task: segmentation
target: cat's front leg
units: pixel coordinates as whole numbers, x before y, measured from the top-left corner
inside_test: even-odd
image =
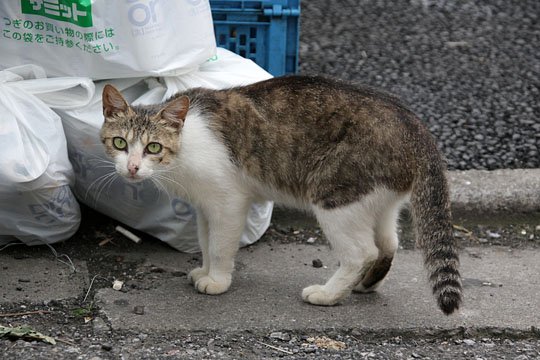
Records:
[[[203,277],[208,275],[209,271],[208,247],[209,239],[208,220],[205,214],[201,209],[197,209],[196,215],[197,219],[197,232],[199,244],[202,254],[202,267],[194,268],[188,275],[188,279],[191,283],[195,285],[199,279]]]
[[[249,202],[243,199],[228,199],[225,206],[214,206],[204,210],[208,223],[208,247],[206,259],[203,252],[203,267],[192,272],[191,278],[195,286],[199,292],[213,295],[220,294],[228,290],[231,284],[234,267],[234,258],[238,250],[240,238],[245,226],[249,206]],[[205,274],[206,268],[209,271]]]

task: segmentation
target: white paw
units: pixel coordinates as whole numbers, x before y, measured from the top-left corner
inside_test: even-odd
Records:
[[[202,293],[211,295],[215,295],[223,293],[227,291],[231,284],[231,275],[226,276],[222,276],[216,279],[207,275],[199,278],[195,283],[195,287],[198,291]]]
[[[201,278],[208,275],[208,271],[200,267],[193,269],[188,275],[188,279],[192,284],[196,284],[197,281]]]
[[[323,285],[313,285],[303,289],[302,293],[302,297],[304,301],[312,304],[317,305],[331,306],[337,304],[344,296],[339,294],[333,293],[328,292]]]

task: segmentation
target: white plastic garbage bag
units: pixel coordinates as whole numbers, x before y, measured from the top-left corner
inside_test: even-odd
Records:
[[[107,215],[129,226],[155,236],[178,250],[185,252],[199,252],[197,237],[195,213],[188,203],[181,199],[171,197],[150,181],[141,183],[128,183],[116,174],[111,160],[106,156],[99,138],[99,131],[103,122],[101,92],[106,83],[112,84],[121,91],[127,100],[136,104],[160,103],[179,90],[200,86],[215,88],[220,88],[251,83],[272,77],[254,63],[226,50],[218,49],[217,58],[202,65],[199,70],[186,75],[156,79],[121,79],[96,82],[96,94],[89,105],[78,109],[54,109],[62,118],[68,142],[69,155],[76,175],[75,192],[79,200]],[[260,238],[269,225],[273,206],[271,202],[252,204],[245,230],[242,237],[241,245],[251,244]]]
[[[73,180],[73,171],[67,155],[66,142],[60,118],[35,95],[40,95],[53,103],[58,100],[57,93],[75,86],[79,88],[82,80],[71,78],[46,79],[43,69],[33,66],[21,66],[0,72],[0,240],[0,244],[11,242],[16,238],[29,245],[57,242],[69,238],[77,229],[80,223],[80,212],[78,204],[69,187]],[[73,95],[70,101],[70,106],[85,106],[93,94],[93,83],[88,79],[86,85],[92,93],[85,91],[81,93],[68,90]]]
[[[190,72],[215,54],[216,47],[210,6],[208,0],[10,0],[0,2],[0,67],[6,68],[22,64],[36,64],[42,66],[49,76],[81,76],[99,79],[147,76],[174,75]]]

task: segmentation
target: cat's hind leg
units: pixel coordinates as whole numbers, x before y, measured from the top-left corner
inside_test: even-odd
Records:
[[[392,193],[388,193],[385,199],[379,203],[379,207],[375,227],[375,243],[379,251],[379,256],[371,268],[366,273],[363,279],[354,289],[355,292],[369,293],[375,291],[383,282],[391,267],[393,259],[398,247],[398,240],[397,229],[399,214],[403,204],[406,200],[406,196]]]
[[[355,286],[363,279],[364,275],[372,266],[377,259],[379,251],[375,244],[375,235],[374,231],[376,219],[372,210],[372,199],[365,199],[339,208],[329,209],[314,206],[314,211],[320,225],[323,230],[340,262],[339,268],[331,278],[323,285],[313,285],[305,288],[302,293],[303,300],[316,305],[334,305],[349,295]]]

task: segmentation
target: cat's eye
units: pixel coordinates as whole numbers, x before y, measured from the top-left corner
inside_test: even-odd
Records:
[[[113,140],[113,144],[116,149],[121,150],[126,150],[127,146],[127,144],[126,140],[120,137],[114,137]]]
[[[162,145],[158,143],[154,142],[150,143],[149,143],[146,148],[146,151],[151,154],[156,154],[160,153],[162,149]]]

